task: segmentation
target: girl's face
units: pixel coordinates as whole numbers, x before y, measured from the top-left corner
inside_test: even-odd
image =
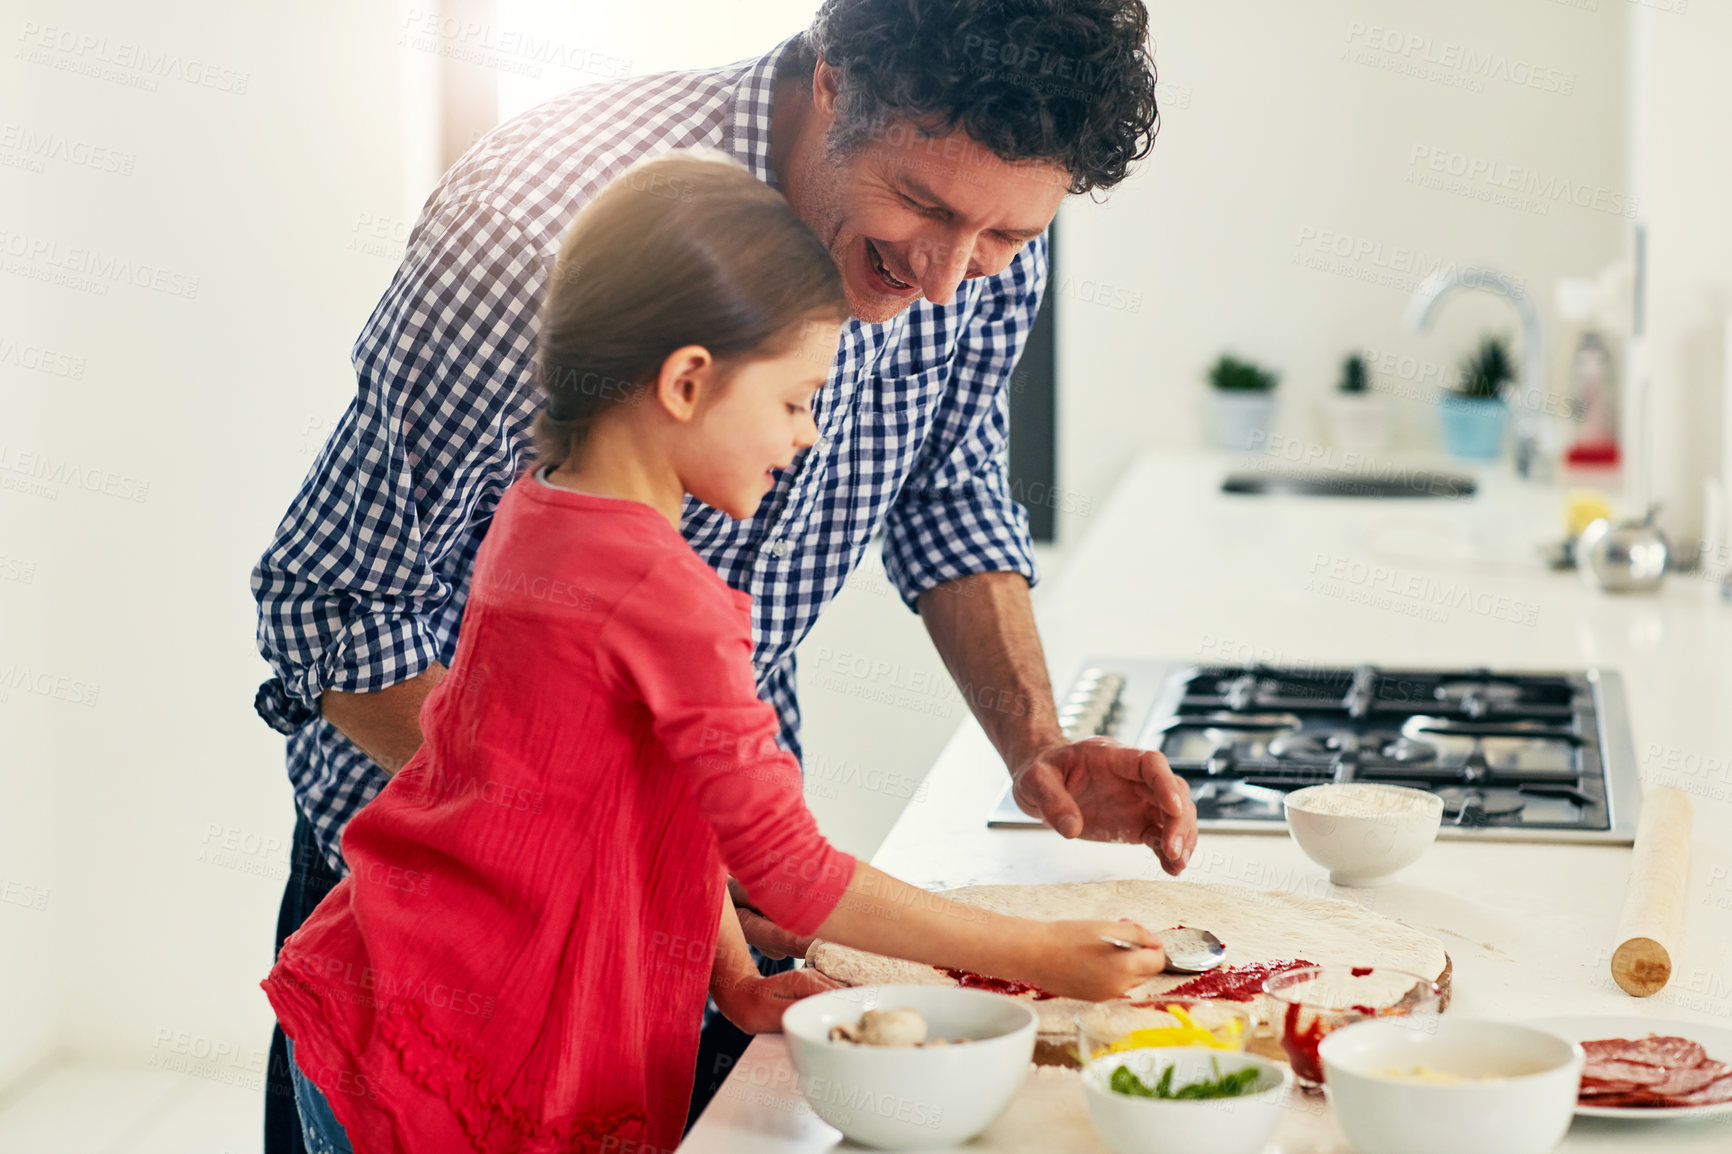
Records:
[[[826,320],[802,322],[795,345],[779,357],[744,364],[727,384],[701,401],[680,444],[675,465],[686,492],[739,520],[752,516],[776,481],[775,472],[789,468],[797,455],[816,441],[817,433],[811,406],[816,392],[827,380],[841,333],[841,322]]]

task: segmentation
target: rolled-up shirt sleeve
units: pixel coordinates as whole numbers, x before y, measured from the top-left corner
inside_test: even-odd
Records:
[[[1034,321],[1048,279],[1047,242],[1045,234],[1029,244],[983,291],[975,312],[962,331],[944,397],[915,467],[886,517],[883,550],[886,573],[912,611],[924,592],[947,581],[985,572],[1020,572],[1033,585],[1038,579],[1025,509],[1013,497],[1008,471],[1008,383]]]
[[[687,563],[657,565],[619,604],[598,639],[599,665],[622,691],[644,702],[657,736],[676,770],[692,784],[695,802],[716,835],[721,858],[753,901],[779,925],[796,934],[813,934],[837,905],[853,875],[856,860],[824,838],[804,800],[802,776],[795,758],[775,742],[781,725],[775,710],[758,698],[753,667],[749,608],[742,595],[729,592],[694,553]]]
[[[319,695],[326,689],[372,693],[417,675],[438,659],[440,648],[427,618],[454,594],[438,562],[460,542],[478,492],[474,462],[487,460],[505,426],[504,411],[516,405],[534,354],[534,310],[545,274],[535,251],[501,211],[461,201],[422,221],[411,236],[405,260],[353,347],[358,392],[321,451],[251,576],[258,612],[256,644],[275,675],[258,690],[254,707],[271,727],[289,734],[317,715]]]

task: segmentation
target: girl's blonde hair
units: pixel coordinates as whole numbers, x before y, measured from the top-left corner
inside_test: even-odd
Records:
[[[543,308],[535,373],[548,402],[534,424],[535,449],[542,463],[557,467],[579,449],[597,419],[621,402],[640,403],[668,354],[685,345],[702,345],[714,355],[723,382],[744,364],[782,354],[797,341],[803,322],[847,319],[849,310],[839,271],[825,247],[780,195],[725,154],[706,149],[677,151],[639,161],[622,172],[580,211],[564,241]]]

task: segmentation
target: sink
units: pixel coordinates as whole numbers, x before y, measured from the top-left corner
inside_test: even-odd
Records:
[[[1476,480],[1467,476],[1423,470],[1401,470],[1385,477],[1326,470],[1296,470],[1277,472],[1246,471],[1229,474],[1221,485],[1224,493],[1246,495],[1286,495],[1375,498],[1464,498],[1473,496],[1477,490]]]

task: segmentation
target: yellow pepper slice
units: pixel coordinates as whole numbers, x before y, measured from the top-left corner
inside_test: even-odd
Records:
[[[1236,1018],[1232,1020],[1218,1033],[1213,1033],[1196,1023],[1181,1005],[1174,1004],[1166,1007],[1166,1011],[1182,1024],[1176,1027],[1150,1027],[1132,1031],[1109,1046],[1106,1053],[1142,1048],[1178,1046],[1195,1046],[1218,1049],[1240,1049],[1241,1024]]]

